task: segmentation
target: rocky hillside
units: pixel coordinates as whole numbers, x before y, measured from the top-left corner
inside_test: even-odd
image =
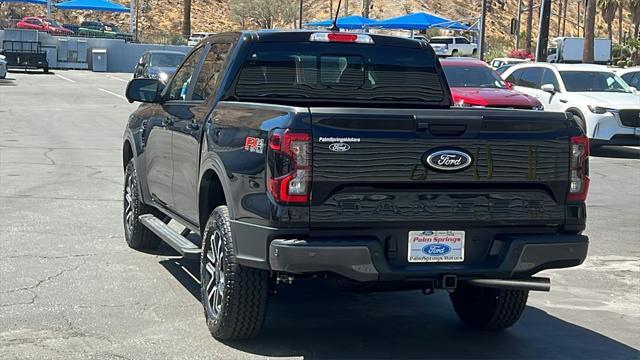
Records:
[[[371,0],[373,6],[370,14],[371,18],[384,18],[401,15],[410,12],[425,11],[453,19],[473,19],[479,15],[481,0]],[[181,30],[183,0],[139,0],[141,4],[140,21],[141,37],[149,39],[158,34],[167,36],[179,34]],[[238,0],[192,0],[192,30],[215,32],[241,28],[240,22],[234,20],[230,13],[229,2]],[[509,34],[510,19],[516,15],[517,0],[494,0],[492,9],[487,20],[489,45],[490,49],[497,53],[513,47],[513,36]],[[54,10],[54,17],[61,22],[79,22],[85,19],[99,19],[120,24],[123,29],[128,29],[129,14],[114,14],[78,11],[65,12]],[[0,16],[5,19],[16,18],[26,15],[45,15],[45,6],[11,5],[4,3],[0,8]],[[304,0],[306,9],[304,19],[306,21],[329,18],[330,0]],[[567,12],[566,35],[578,35],[576,23],[578,16],[578,0],[569,0],[570,5]],[[558,33],[558,13],[559,0],[553,0],[553,13],[551,25],[551,37]],[[343,11],[349,1],[349,14],[362,14],[362,0],[344,0]],[[602,18],[598,15],[597,27],[599,36],[606,36],[606,25]],[[624,17],[623,31],[631,31],[632,26],[629,13],[625,10]],[[533,19],[534,41],[539,14],[536,8]],[[617,39],[618,22],[614,21],[614,39]],[[523,14],[521,31],[524,32],[526,14]],[[127,0],[117,0],[128,6]],[[251,22],[246,22],[245,27],[251,27]],[[335,7],[338,1],[332,0]]]

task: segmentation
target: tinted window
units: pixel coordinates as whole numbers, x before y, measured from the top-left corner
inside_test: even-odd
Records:
[[[517,85],[525,87],[534,88],[540,88],[540,82],[542,74],[542,68],[535,67],[531,67],[525,69],[517,84]]]
[[[443,68],[450,87],[463,87],[486,88],[506,88],[504,81],[500,78],[496,72],[489,68],[484,66],[450,66],[444,65]]]
[[[518,85],[519,80],[524,70],[525,69],[517,69],[519,70],[515,70],[512,74],[507,77],[506,81],[507,81],[516,85]],[[509,68],[509,66],[504,66],[505,70]]]
[[[193,96],[193,100],[203,100],[207,98],[215,92],[219,76],[222,72],[230,47],[230,44],[213,44],[203,63],[202,68],[195,86]]]
[[[588,71],[561,71],[560,73],[566,89],[571,92],[620,92],[627,93],[631,91],[621,78],[610,72]]]
[[[183,54],[163,53],[154,53],[150,55],[149,66],[166,67],[177,67],[185,56]]]
[[[451,38],[431,38],[429,42],[433,44],[453,44],[453,39]]]
[[[421,49],[381,46],[369,46],[358,44],[328,44],[322,43],[294,44],[284,43],[257,43],[246,58],[239,76],[235,92],[237,97],[246,99],[269,98],[291,101],[303,99],[309,100],[343,102],[351,103],[361,101],[369,102],[384,101],[424,104],[426,102],[441,102],[444,98],[443,86],[435,69],[434,57],[431,52]]]
[[[200,57],[203,48],[200,48],[193,52],[176,73],[168,90],[168,100],[185,100],[187,95],[188,88],[194,71]]]
[[[541,86],[547,84],[552,84],[554,87],[554,89],[559,90],[559,86],[556,75],[554,74],[552,70],[548,69],[544,69],[542,79],[540,83]]]
[[[634,87],[638,88],[640,85],[640,72],[632,72],[622,75],[621,77],[628,85]]]
[[[456,38],[456,43],[461,44],[469,44],[469,41],[465,38]]]

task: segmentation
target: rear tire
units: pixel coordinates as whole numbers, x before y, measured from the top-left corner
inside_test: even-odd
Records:
[[[476,57],[478,53],[478,50],[477,49],[473,49],[472,54],[473,57]]]
[[[528,297],[528,290],[497,289],[484,287],[480,287],[463,283],[460,283],[459,287],[449,295],[455,311],[460,319],[471,328],[483,330],[501,330],[509,327],[515,324],[520,318],[525,308]]]
[[[137,174],[133,159],[126,166],[123,196],[123,223],[126,241],[129,247],[139,250],[152,249],[156,249],[162,240],[140,222],[139,216],[145,214],[151,214],[161,218],[163,217],[158,210],[145,204],[140,200]]]
[[[457,57],[458,55],[458,51],[459,50],[455,49],[453,51],[452,49],[451,57]]]
[[[213,337],[223,340],[247,339],[257,336],[261,330],[266,314],[268,298],[269,278],[269,272],[241,266],[236,260],[229,220],[228,210],[226,206],[218,206],[211,214],[205,228],[202,245],[201,266],[201,293],[205,316],[208,327]]]

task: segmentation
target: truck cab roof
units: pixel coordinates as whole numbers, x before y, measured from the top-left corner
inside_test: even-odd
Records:
[[[323,30],[318,31],[308,30],[258,30],[254,31],[245,31],[241,33],[245,41],[266,42],[309,42],[312,34],[321,33],[331,33],[343,35],[353,34],[354,35],[367,36],[373,39],[373,45],[377,44],[380,45],[405,47],[416,48],[425,48],[425,45],[421,42],[413,39],[402,37],[364,33],[346,32],[334,32]]]

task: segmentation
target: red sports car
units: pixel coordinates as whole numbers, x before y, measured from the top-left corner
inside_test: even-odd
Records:
[[[514,90],[511,85],[503,80],[497,72],[484,62],[473,58],[463,58],[461,59],[445,59],[441,60],[444,71],[451,90],[452,96],[456,106],[467,107],[489,107],[523,109],[543,110],[543,106],[536,98]]]
[[[73,35],[73,31],[65,28],[54,20],[52,19],[44,19],[37,17],[24,17],[17,23],[16,27],[22,29],[29,29],[36,30],[49,33],[53,35],[61,35],[66,36]]]

